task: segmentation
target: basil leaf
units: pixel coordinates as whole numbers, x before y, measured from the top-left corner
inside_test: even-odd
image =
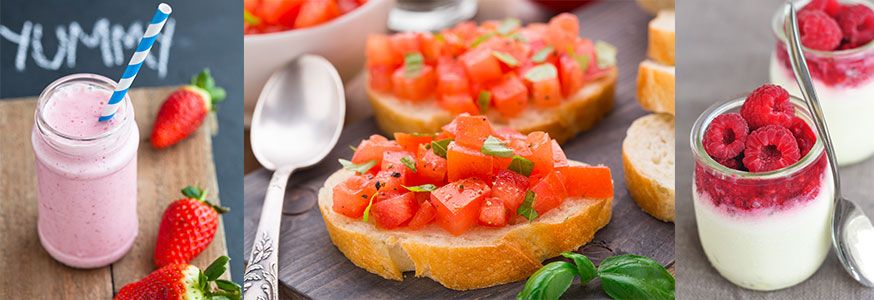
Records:
[[[533,170],[534,164],[533,162],[523,157],[518,155],[514,155],[508,168],[510,170],[525,176],[530,176]]]
[[[480,114],[485,114],[489,107],[491,97],[491,93],[487,91],[481,91],[478,97],[478,98],[477,102],[480,110]]]
[[[445,38],[443,34],[441,33],[435,33],[434,36],[435,40],[439,42],[445,42]]]
[[[509,38],[525,43],[529,42],[528,41],[523,35],[518,32],[514,32],[508,36]]]
[[[521,23],[519,19],[511,18],[505,18],[499,26],[497,30],[498,33],[502,35],[506,35],[510,33],[519,27]]]
[[[359,164],[355,164],[350,161],[343,159],[339,159],[340,164],[346,169],[352,171],[356,172],[360,174],[363,174],[369,171],[372,167],[376,165],[376,160],[371,160],[367,162]]]
[[[356,146],[348,145],[349,148],[354,152],[358,151],[357,150],[357,147]]]
[[[599,68],[604,68],[616,65],[616,60],[617,48],[609,43],[602,41],[597,41],[594,46],[597,62]]]
[[[524,75],[524,78],[532,82],[537,82],[548,79],[556,78],[558,73],[557,69],[553,64],[549,63],[545,63],[536,66],[527,71]]]
[[[533,207],[536,195],[533,191],[528,190],[522,203],[517,209],[517,214],[522,216],[531,221],[536,218],[537,218],[538,214]]]
[[[540,50],[532,57],[532,61],[536,63],[541,63],[545,61],[548,57],[554,50],[554,48],[550,46],[548,46]]]
[[[261,23],[261,19],[256,16],[248,11],[244,9],[244,23],[255,26],[259,25]]]
[[[500,140],[493,136],[489,136],[484,142],[483,146],[481,148],[481,153],[492,156],[508,158],[513,156],[514,154],[512,149],[507,148],[505,144]]]
[[[570,48],[569,47],[568,52],[571,56],[576,62],[582,71],[585,73],[589,66],[590,61],[589,60],[589,56],[587,55],[582,55],[577,53],[572,49],[574,48]]]
[[[575,276],[576,271],[572,264],[564,261],[556,261],[546,265],[536,272],[529,278],[521,292],[517,295],[516,299],[542,299],[547,300],[558,299],[570,286]]]
[[[416,165],[416,163],[412,157],[408,156],[403,156],[400,161],[404,164],[404,165],[415,173],[417,172]]]
[[[674,299],[675,293],[675,279],[661,264],[649,258],[640,256],[627,254],[608,258],[601,262],[598,272],[603,290],[612,298],[617,299]]]
[[[491,32],[484,34],[477,37],[471,44],[469,48],[474,48],[494,36],[494,32]]]
[[[423,133],[413,132],[408,134],[418,137],[433,137],[436,135],[432,133]]]
[[[446,158],[448,144],[454,140],[450,139],[443,139],[445,140],[436,141],[432,141],[431,146],[434,153],[439,156],[443,158]]]
[[[498,51],[492,51],[492,55],[499,60],[505,64],[510,67],[514,67],[518,66],[519,62],[516,58],[509,54],[504,52]]]
[[[417,52],[413,52],[411,53],[407,53],[404,58],[404,76],[407,78],[411,78],[419,75],[423,67],[424,63],[424,59],[421,53]]]
[[[376,184],[377,190],[371,197],[370,196],[369,202],[363,213],[362,219],[365,223],[368,222],[370,209],[372,208],[374,198],[378,195],[380,187],[378,180]]]
[[[584,255],[573,252],[564,252],[560,255],[567,258],[572,259],[577,268],[577,274],[581,279],[581,285],[586,285],[588,282],[597,277],[597,272],[596,268],[590,259]]]
[[[412,192],[431,192],[437,189],[436,185],[430,184],[423,184],[425,185],[413,186],[402,186],[408,190]]]

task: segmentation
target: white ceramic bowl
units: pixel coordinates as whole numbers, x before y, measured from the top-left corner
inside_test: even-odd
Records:
[[[245,123],[248,127],[260,91],[273,71],[302,54],[315,54],[323,56],[335,66],[345,82],[361,71],[365,58],[365,41],[368,34],[385,32],[389,10],[393,7],[394,0],[371,0],[349,13],[316,27],[264,34],[248,35],[244,36],[244,87]]]

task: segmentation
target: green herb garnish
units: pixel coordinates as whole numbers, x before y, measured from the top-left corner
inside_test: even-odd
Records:
[[[448,144],[454,140],[451,139],[443,139],[445,140],[436,141],[432,141],[431,146],[432,149],[435,154],[443,158],[446,158],[447,154]]]
[[[534,163],[531,161],[523,157],[518,155],[514,155],[508,168],[510,170],[519,174],[526,176],[530,176],[533,171]]]
[[[412,157],[408,156],[403,156],[400,161],[404,164],[404,165],[415,173],[417,172],[416,166],[416,162],[415,161]]]
[[[508,148],[502,141],[498,139],[493,136],[489,136],[484,142],[481,148],[481,153],[492,156],[508,158],[513,156],[513,150]]]
[[[471,43],[469,48],[474,48],[476,47],[487,40],[491,38],[495,35],[494,32],[490,32],[479,36]]]
[[[417,52],[412,52],[406,54],[404,58],[404,76],[407,78],[412,78],[419,75],[423,67],[424,63],[424,59],[421,53]]]
[[[492,55],[505,64],[510,67],[516,67],[519,63],[517,59],[516,61],[516,58],[509,54],[504,52],[496,51],[492,51]]]
[[[368,204],[364,211],[362,218],[362,219],[364,222],[368,222],[369,216],[369,212],[372,206],[374,198],[376,197],[378,193],[378,188],[377,191],[371,196]],[[378,184],[377,182],[377,186],[379,186]]]
[[[356,172],[360,174],[364,174],[374,166],[376,165],[376,160],[371,160],[360,164],[356,164],[344,159],[339,159],[340,164],[346,169],[352,171]]]
[[[589,61],[590,59],[588,55],[583,55],[576,53],[573,47],[568,47],[568,52],[571,56],[576,62],[580,68],[584,73],[588,68],[590,62]]]
[[[536,272],[529,278],[521,292],[517,295],[517,299],[557,299],[567,290],[576,275],[581,278],[581,284],[585,285],[596,277],[600,279],[602,288],[608,296],[614,299],[675,299],[675,279],[661,264],[647,257],[627,254],[609,257],[601,262],[600,266],[596,269],[593,263],[586,256],[571,252],[563,252],[562,256],[571,259],[573,263],[562,261],[556,261],[546,265]]]
[[[519,19],[511,18],[507,18],[502,21],[497,30],[498,33],[505,36],[513,31],[519,27],[521,23]]]
[[[402,186],[408,190],[412,192],[430,192],[435,191],[437,187],[435,185],[431,184],[423,184],[425,185],[413,186]]]
[[[350,145],[348,145],[349,148],[354,152],[358,151],[357,150],[357,147]]]
[[[604,68],[612,66],[616,64],[616,60],[617,48],[611,44],[603,41],[597,41],[594,45],[594,49],[596,54],[597,62],[599,68]]]
[[[489,107],[491,97],[491,93],[487,91],[481,91],[478,97],[477,103],[478,103],[480,114],[485,114],[487,111]]]
[[[522,216],[531,221],[537,218],[538,214],[533,207],[536,196],[534,192],[529,190],[527,191],[524,199],[521,205],[517,209],[517,214]]]
[[[548,46],[536,52],[534,56],[532,56],[532,61],[536,63],[543,63],[554,50],[554,48],[550,46]]]
[[[558,73],[556,67],[552,64],[548,63],[544,63],[536,66],[527,71],[524,75],[524,78],[532,82],[537,82],[548,79],[556,78]]]
[[[244,9],[244,22],[249,25],[257,26],[261,23],[261,19],[256,16],[248,11]]]

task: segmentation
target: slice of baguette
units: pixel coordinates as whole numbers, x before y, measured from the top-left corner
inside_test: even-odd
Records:
[[[647,54],[650,59],[665,65],[675,66],[675,12],[672,10],[663,10],[658,13],[657,17],[650,21],[648,28],[648,45]]]
[[[586,84],[574,95],[565,100],[558,106],[546,109],[538,109],[531,105],[518,116],[511,119],[506,118],[491,110],[487,115],[492,124],[511,127],[525,134],[535,131],[545,131],[560,144],[581,132],[590,129],[612,109],[614,102],[614,93],[618,72],[615,67],[604,76]],[[454,117],[450,112],[443,109],[432,99],[416,102],[402,100],[388,93],[383,93],[372,90],[368,86],[367,91],[380,129],[387,134],[398,132],[432,133],[439,132],[442,126],[452,121]]]
[[[640,63],[638,72],[637,87],[637,97],[639,102],[644,109],[648,111],[659,113],[675,114],[675,67],[660,64],[650,60],[645,60]]]
[[[666,114],[652,114],[636,119],[629,128],[622,148],[624,172],[627,186],[632,197],[642,209],[659,220],[673,222],[675,214],[675,184],[674,180],[675,150],[675,130],[674,117]]]
[[[353,219],[334,212],[332,188],[354,174],[346,170],[340,170],[330,176],[319,192],[319,208],[323,216],[331,240],[344,255],[357,266],[387,279],[402,281],[406,271],[415,271],[415,276],[431,278],[450,289],[463,290],[482,288],[526,279],[542,266],[541,261],[558,255],[564,251],[572,251],[592,240],[595,233],[609,222],[612,211],[612,197],[603,199],[568,198],[558,207],[540,216],[532,222],[510,225],[500,228],[487,228],[479,225],[460,236],[453,236],[433,223],[418,231],[400,230],[382,230],[359,219]]]

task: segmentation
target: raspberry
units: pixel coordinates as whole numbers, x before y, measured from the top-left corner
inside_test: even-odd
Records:
[[[812,148],[816,141],[816,137],[813,131],[807,123],[803,120],[801,118],[795,117],[792,122],[792,124],[787,128],[791,131],[797,142],[800,154],[800,157],[804,157]]]
[[[768,125],[755,130],[749,134],[746,141],[746,148],[744,152],[743,164],[752,172],[765,172],[782,168],[790,165],[798,161],[800,157],[800,153],[795,138],[787,128],[775,125]]]
[[[846,44],[846,48],[853,48],[861,46],[871,41],[874,37],[874,11],[862,4],[847,5],[835,18],[839,26],[843,33]]]
[[[744,155],[739,155],[739,156],[726,159],[719,159],[716,161],[720,163],[720,164],[729,168],[741,171],[747,171],[742,162],[743,156]]]
[[[836,0],[813,0],[806,5],[801,11],[816,10],[823,11],[827,14],[832,17],[836,16],[843,8],[841,4]]]
[[[765,84],[754,90],[746,99],[740,111],[740,113],[747,122],[752,131],[766,125],[776,125],[788,127],[794,117],[794,108],[789,101],[789,95],[787,91],[780,86],[769,84]]]
[[[749,128],[746,121],[738,113],[728,113],[716,117],[709,125],[704,134],[703,144],[706,152],[712,157],[718,160],[723,160],[736,157],[743,151],[747,136],[749,132]]]
[[[841,28],[838,23],[823,11],[813,10],[805,10],[798,14],[799,31],[802,44],[806,47],[815,50],[830,51],[835,49],[841,44],[842,34]]]

